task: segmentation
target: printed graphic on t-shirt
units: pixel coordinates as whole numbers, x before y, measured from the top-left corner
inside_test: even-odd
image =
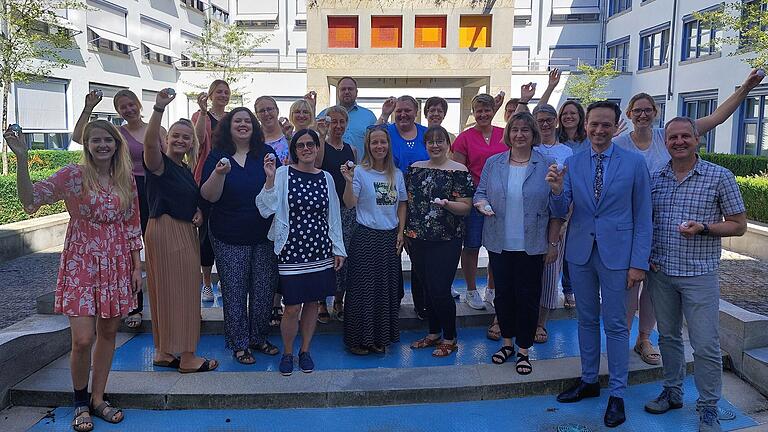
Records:
[[[376,196],[376,204],[381,206],[385,206],[394,205],[397,203],[397,191],[390,187],[389,182],[375,182],[373,183]]]

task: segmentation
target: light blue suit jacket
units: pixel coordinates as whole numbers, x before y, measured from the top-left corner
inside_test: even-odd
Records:
[[[623,270],[632,267],[648,271],[652,234],[652,212],[649,175],[643,156],[615,146],[604,182],[600,201],[596,204],[594,198],[594,177],[591,166],[591,151],[578,152],[566,160],[568,171],[565,177],[563,191],[559,196],[552,195],[550,201],[552,212],[559,217],[565,217],[572,202],[573,212],[570,219],[566,245],[566,261],[578,265],[584,265],[589,260],[595,241],[604,266],[612,270]]]

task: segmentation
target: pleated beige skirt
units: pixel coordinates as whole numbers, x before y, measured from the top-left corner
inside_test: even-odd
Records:
[[[152,329],[155,349],[162,352],[172,354],[195,351],[200,337],[200,288],[201,280],[199,247],[197,231],[191,222],[180,221],[168,215],[164,215],[159,218],[150,218],[145,235],[147,280],[150,299]]]

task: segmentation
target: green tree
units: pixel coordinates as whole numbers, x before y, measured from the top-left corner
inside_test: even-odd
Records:
[[[199,40],[191,43],[184,53],[196,67],[208,70],[211,79],[223,79],[229,83],[234,93],[238,82],[244,78],[245,73],[253,63],[248,61],[248,57],[252,56],[255,49],[269,41],[272,35],[254,35],[245,31],[240,27],[223,23],[217,20],[208,20]]]
[[[701,13],[694,13],[694,17],[709,25],[722,31],[724,35],[715,38],[714,43],[733,46],[735,50],[728,56],[745,56],[741,59],[754,68],[766,68],[768,64],[768,0],[752,0],[750,1],[739,1],[725,4],[722,9]]]
[[[56,9],[86,9],[85,3],[75,0],[0,0],[0,21],[2,28],[2,36],[0,36],[0,85],[3,89],[2,104],[2,129],[8,124],[8,97],[13,83],[27,83],[37,80],[41,80],[50,75],[52,71],[72,62],[62,54],[65,50],[76,48],[76,43],[70,31],[61,26],[61,19],[56,14]],[[2,175],[8,175],[8,145],[3,141],[2,150]]]
[[[607,94],[604,90],[610,80],[619,75],[615,67],[615,59],[610,59],[601,66],[597,67],[584,63],[578,65],[577,69],[581,74],[571,76],[566,85],[565,92],[568,96],[579,100],[582,104],[587,105],[596,101],[605,99]]]

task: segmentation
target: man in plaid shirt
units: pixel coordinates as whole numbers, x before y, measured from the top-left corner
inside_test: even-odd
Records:
[[[721,393],[721,355],[718,330],[719,318],[719,290],[718,269],[721,250],[721,237],[740,236],[746,232],[746,210],[734,176],[729,170],[703,160],[696,153],[699,137],[694,120],[678,116],[665,125],[666,145],[672,159],[664,168],[652,174],[651,179],[654,230],[649,272],[647,278],[658,324],[660,351],[663,359],[664,389],[658,397],[645,405],[645,410],[656,415],[682,406],[682,383],[685,373],[685,363],[682,336],[682,324],[684,316],[688,326],[690,341],[694,350],[695,382],[699,395],[697,402],[700,431],[721,431],[716,407]]]

